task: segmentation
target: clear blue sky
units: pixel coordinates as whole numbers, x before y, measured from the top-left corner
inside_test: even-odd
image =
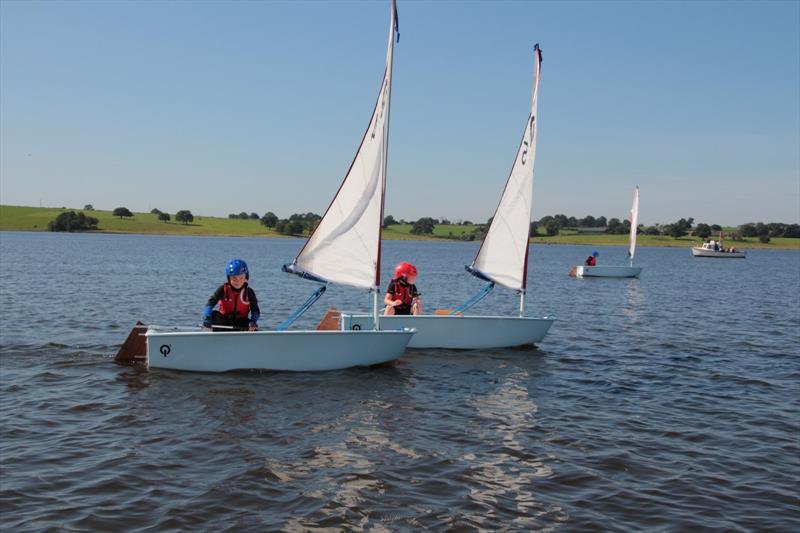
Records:
[[[408,219],[429,216],[482,221],[492,215],[512,162],[529,106],[534,43],[541,43],[543,58],[533,218],[549,214],[627,216],[634,185],[641,185],[641,221],[648,224],[692,216],[699,222],[737,224],[752,221],[800,222],[800,1],[654,2],[427,2],[398,0],[401,39],[396,48],[386,213]],[[349,165],[367,123],[382,75],[388,29],[389,1],[273,2],[42,2],[0,1],[0,202],[5,204],[134,209],[191,210],[196,216],[272,210],[280,216],[325,209]]]

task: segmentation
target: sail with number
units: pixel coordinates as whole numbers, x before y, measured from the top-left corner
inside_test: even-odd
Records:
[[[380,245],[387,166],[393,51],[396,34],[399,39],[396,4],[392,1],[389,37],[385,70],[379,94],[367,129],[350,167],[333,200],[314,231],[292,264],[284,268],[288,271],[323,282],[330,282],[368,289],[376,288],[380,282]]]
[[[636,186],[634,194],[633,204],[630,213],[630,222],[631,226],[630,230],[629,247],[629,254],[631,265],[632,265],[635,253],[637,236],[639,204],[639,187]]]
[[[542,60],[541,51],[538,44],[534,46],[535,56],[533,91],[531,102],[531,109],[514,163],[499,204],[477,256],[468,270],[479,277],[519,291],[524,291],[526,286],[530,220],[532,205],[535,152],[537,136],[537,105],[540,71]]]

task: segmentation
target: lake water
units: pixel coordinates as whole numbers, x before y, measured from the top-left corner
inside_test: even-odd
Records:
[[[195,374],[115,366],[113,356],[136,319],[163,325],[197,326],[204,303],[222,279],[226,260],[239,255],[248,261],[263,313],[262,328],[277,325],[316,285],[279,272],[303,244],[297,239],[211,238],[6,232],[0,236],[0,526],[7,531],[190,531],[345,530],[393,531],[442,530],[683,531],[701,529],[748,531],[800,531],[800,251],[751,251],[746,260],[693,259],[688,249],[642,248],[636,258],[644,273],[639,280],[576,280],[566,273],[593,250],[582,246],[534,246],[531,251],[527,315],[558,317],[538,350],[496,350],[485,352],[415,351],[389,367],[309,374],[273,373]],[[462,270],[478,249],[474,242],[384,242],[385,266],[409,259],[420,268],[419,286],[428,309],[457,305],[482,285]],[[348,310],[368,310],[366,293],[334,286],[297,326],[313,326],[329,304]],[[474,309],[477,314],[515,313],[517,295],[498,288]],[[623,247],[601,247],[600,264],[625,264]]]

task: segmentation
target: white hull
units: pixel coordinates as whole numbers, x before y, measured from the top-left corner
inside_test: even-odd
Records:
[[[430,315],[411,316],[396,316],[381,316],[379,321],[381,329],[391,329],[414,328],[417,332],[408,344],[409,348],[487,349],[528,345],[539,342],[545,337],[554,320],[549,318],[541,318],[486,316]],[[360,329],[368,329],[372,327],[372,315],[354,315],[342,314],[342,328],[347,330]]]
[[[151,329],[146,332],[147,358],[149,367],[202,372],[222,372],[246,369],[259,369],[283,371],[322,371],[374,365],[388,362],[400,358],[414,333],[413,331],[273,331],[251,332],[162,332]]]
[[[610,266],[588,266],[580,265],[575,267],[575,273],[576,277],[597,277],[620,278],[629,278],[638,277],[642,271],[642,267]]]
[[[726,252],[706,249],[701,247],[692,247],[692,253],[694,257],[702,257],[725,258],[745,258],[747,253],[743,252]]]

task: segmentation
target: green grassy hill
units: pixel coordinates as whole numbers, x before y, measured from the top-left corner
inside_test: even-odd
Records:
[[[99,219],[98,232],[150,234],[187,235],[269,236],[274,237],[281,235],[266,228],[257,220],[234,219],[215,217],[195,216],[193,223],[185,224],[172,221],[166,223],[158,220],[158,215],[147,213],[134,213],[134,217],[122,219],[112,216],[111,211],[94,210],[83,212],[88,216],[92,216]],[[0,206],[0,231],[47,231],[47,223],[55,219],[61,212],[71,209],[26,207],[18,206]],[[80,209],[72,209],[79,213]]]
[[[232,219],[219,217],[195,216],[193,223],[185,224],[172,221],[165,223],[158,220],[158,215],[147,213],[134,213],[134,217],[121,219],[112,215],[110,211],[95,210],[83,212],[99,219],[99,232],[149,234],[189,235],[253,236],[280,237],[284,235],[267,229],[257,220]],[[81,211],[80,209],[44,208],[0,205],[0,231],[47,231],[47,224],[65,210]],[[478,226],[452,224],[435,226],[433,235],[412,235],[410,224],[390,225],[383,233],[384,240],[419,240],[460,239],[462,235],[471,233]],[[582,244],[595,246],[610,245],[627,246],[628,235],[594,234],[580,234],[570,230],[564,230],[557,236],[545,236],[540,234],[531,241],[538,244]],[[744,249],[762,248],[769,249],[800,249],[800,239],[774,238],[767,244],[761,243],[755,238],[747,238],[742,241],[725,240],[726,244]],[[638,246],[658,246],[687,247],[700,244],[701,240],[693,237],[674,238],[666,236],[638,235]],[[736,228],[725,228],[732,232]]]

